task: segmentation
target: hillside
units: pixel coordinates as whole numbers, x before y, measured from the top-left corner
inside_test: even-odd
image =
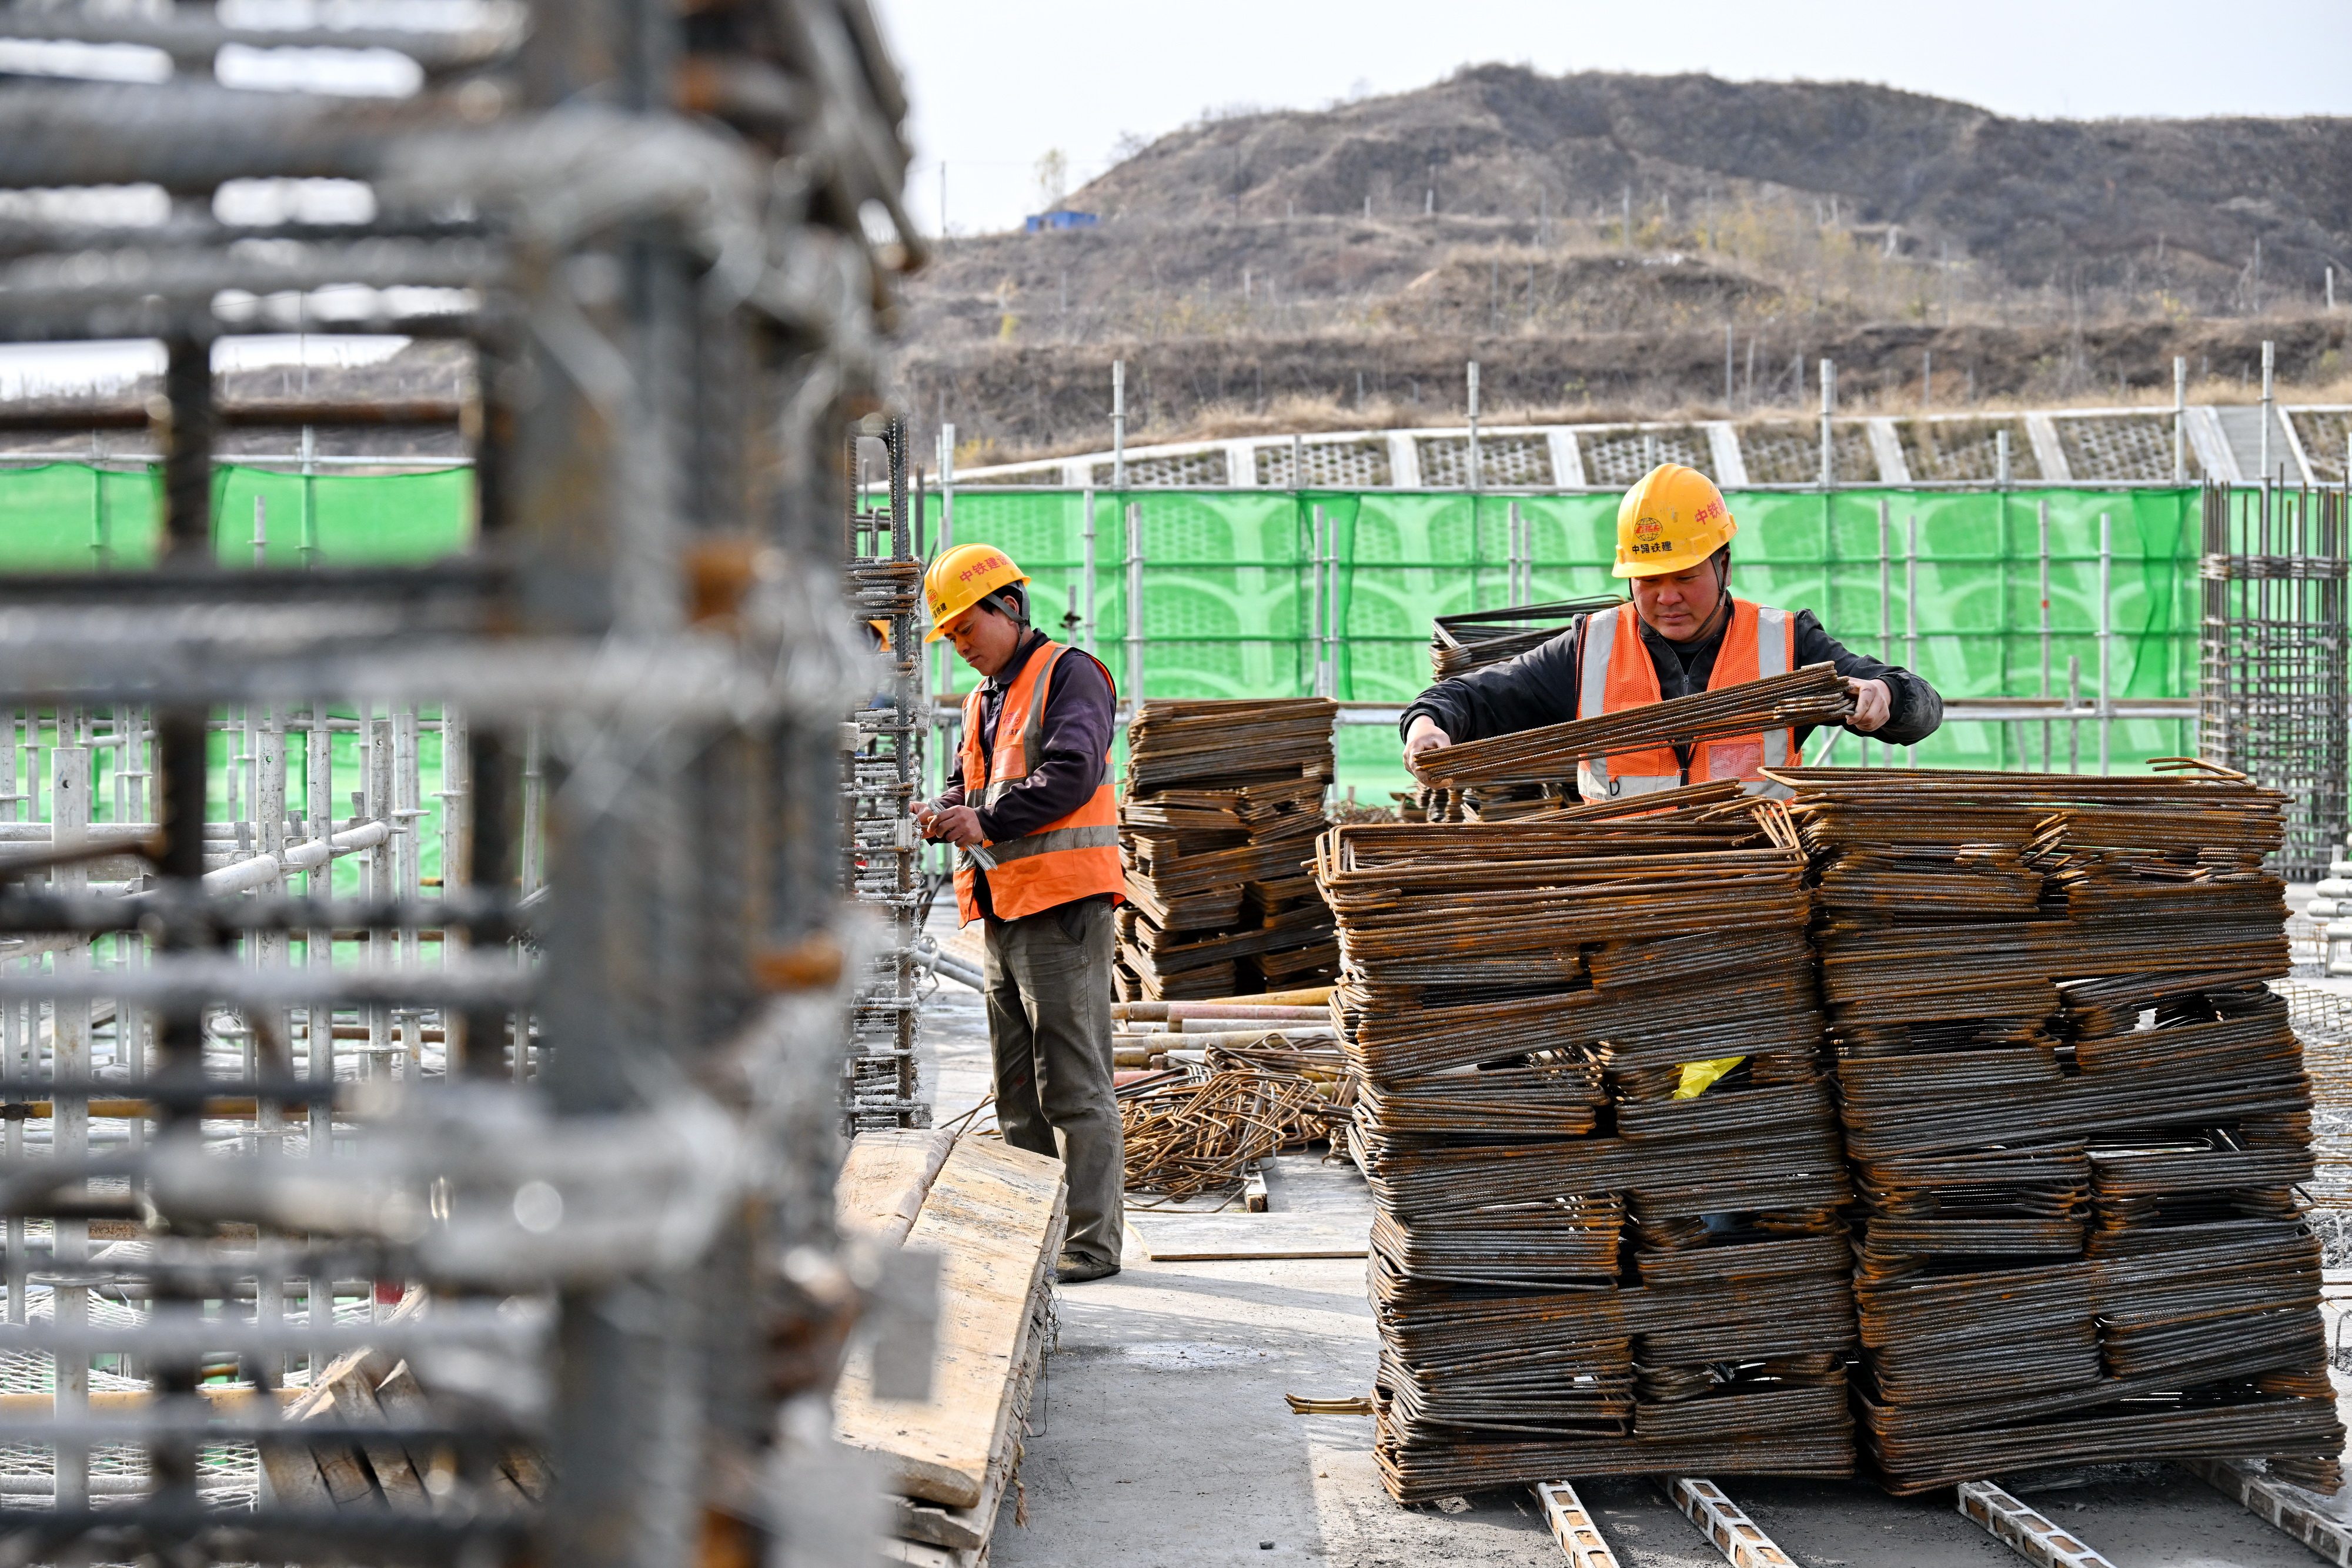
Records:
[[[1495,397],[1520,404],[1641,411],[1724,401],[1724,332],[1732,332],[1736,402],[1800,401],[1797,362],[1833,356],[1855,397],[1916,392],[1931,351],[1938,402],[2115,395],[2169,382],[2171,354],[2234,387],[2262,338],[2280,340],[2283,374],[2327,382],[2343,373],[2343,319],[2320,317],[2326,267],[2352,298],[2352,119],[2027,121],[1882,87],[1585,74],[1560,78],[1490,65],[1418,91],[1327,109],[1221,117],[1160,138],[1070,196],[1066,205],[1101,215],[1095,230],[956,239],[904,294],[903,398],[926,425],[943,415],[993,456],[1100,441],[1108,358],[1129,357],[1156,389],[1132,425],[1135,440],[1248,423],[1291,399],[1293,418],[1365,423],[1378,404],[1402,419],[1457,409],[1459,360],[1480,357]]]

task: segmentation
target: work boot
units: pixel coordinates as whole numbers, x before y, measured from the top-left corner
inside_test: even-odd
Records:
[[[1117,1260],[1093,1259],[1075,1252],[1065,1250],[1058,1255],[1055,1267],[1055,1282],[1066,1285],[1087,1282],[1115,1275],[1121,1270]]]

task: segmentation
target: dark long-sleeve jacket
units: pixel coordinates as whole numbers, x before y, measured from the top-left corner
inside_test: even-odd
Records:
[[[1422,694],[1402,716],[1399,735],[1409,735],[1415,715],[1427,714],[1454,743],[1480,739],[1578,718],[1579,687],[1575,667],[1584,623],[1580,617],[1568,630],[1513,659],[1441,681]],[[1885,680],[1890,688],[1890,717],[1868,738],[1905,745],[1917,744],[1940,727],[1943,706],[1940,696],[1927,681],[1906,670],[1848,650],[1827,634],[1811,611],[1799,611],[1794,616],[1795,668],[1829,661],[1844,677]],[[1672,643],[1643,623],[1640,629],[1664,700],[1705,691],[1721,641],[1721,630],[1685,644]],[[1800,748],[1812,731],[1808,727],[1798,732]]]
[[[1042,756],[1031,760],[1031,773],[991,806],[973,806],[984,833],[992,843],[1022,837],[1076,810],[1098,789],[1115,724],[1115,693],[1100,663],[1075,649],[1062,657],[1054,669],[1042,716]],[[992,753],[1005,693],[1047,638],[1034,630],[1026,633],[1015,657],[999,675],[985,678],[982,684],[982,722],[980,742],[984,752]],[[952,769],[950,782],[932,804],[939,810],[967,803],[959,761]],[[985,872],[979,876],[979,898],[984,912],[990,908]]]

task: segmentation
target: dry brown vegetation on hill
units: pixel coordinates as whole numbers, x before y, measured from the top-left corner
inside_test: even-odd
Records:
[[[1460,416],[1462,361],[1480,360],[1490,410],[1562,410],[1580,418],[1725,408],[1725,332],[1732,334],[1732,412],[1809,402],[1814,360],[1835,358],[1847,405],[1916,408],[1931,354],[1935,406],[1996,401],[2123,402],[2169,390],[2171,356],[2188,356],[2200,397],[2232,396],[2267,338],[2279,341],[2282,373],[2308,389],[2345,374],[2345,321],[2320,309],[2328,265],[2351,302],[2352,120],[2014,121],[1961,104],[1854,84],[1734,84],[1704,78],[1566,77],[1488,66],[1423,90],[1328,110],[1223,117],[1162,137],[1069,199],[1104,220],[1094,231],[958,239],[906,290],[903,400],[925,425],[946,417],[989,458],[1090,447],[1105,439],[1109,360],[1129,360],[1132,442],[1249,429],[1433,422]]]

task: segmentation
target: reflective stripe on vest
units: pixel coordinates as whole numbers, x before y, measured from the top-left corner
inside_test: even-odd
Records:
[[[1588,801],[1673,789],[1691,781],[1738,778],[1750,794],[1782,791],[1759,776],[1759,768],[1787,765],[1794,754],[1794,732],[1781,728],[1695,744],[1687,770],[1671,747],[1660,747],[1580,763],[1579,790]],[[1580,649],[1578,716],[1588,718],[1661,701],[1660,686],[1632,603],[1587,617]],[[1710,691],[1790,671],[1793,656],[1793,622],[1786,612],[1736,599],[1706,686]]]
[[[1017,839],[988,843],[991,907],[999,918],[1016,919],[1078,898],[1119,894],[1124,887],[1108,747],[1090,795],[1076,810]],[[966,697],[961,759],[967,799],[992,808],[1028,777],[1044,747],[1045,715],[1054,671],[1069,648],[1047,640],[1034,650],[1004,694],[993,747],[983,748],[984,693],[977,688]],[[955,873],[960,915],[965,923],[979,916],[976,866],[963,856]]]

